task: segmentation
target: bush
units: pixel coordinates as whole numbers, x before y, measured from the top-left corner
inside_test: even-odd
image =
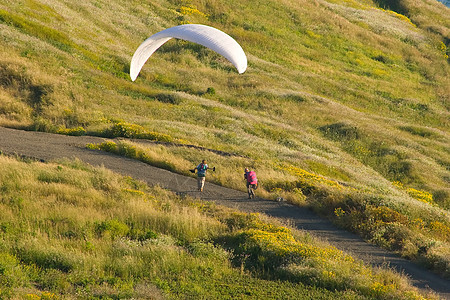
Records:
[[[150,229],[146,230],[136,228],[132,228],[128,233],[127,236],[131,239],[135,240],[142,241],[150,240],[158,238],[158,234],[151,230]]]
[[[70,128],[59,128],[56,133],[61,134],[72,136],[81,136],[86,134],[86,130],[83,127],[79,126],[80,127]]]
[[[49,120],[40,117],[36,119],[35,119],[33,123],[29,128],[31,130],[44,132],[48,132],[53,133],[57,131],[57,129],[55,125]]]
[[[338,141],[343,139],[347,140],[358,139],[360,138],[360,133],[357,127],[355,126],[343,123],[335,123],[333,124],[332,124],[320,127],[319,130],[323,132],[327,137],[333,140],[338,140]]]
[[[450,241],[450,226],[449,226],[438,221],[433,221],[428,226],[432,234],[433,235],[441,240],[448,241]]]
[[[141,126],[138,125],[121,122],[113,125],[109,132],[112,137],[117,137],[136,138],[145,133],[145,129]]]
[[[179,96],[175,94],[158,94],[157,96],[156,94],[156,99],[161,102],[166,103],[178,105],[179,104],[182,102],[182,98]]]
[[[94,226],[96,234],[101,237],[107,235],[111,237],[113,239],[126,236],[129,232],[130,230],[128,226],[124,223],[116,219],[111,219],[113,220],[109,220],[100,222],[96,222]]]
[[[139,125],[124,122],[120,122],[114,124],[111,128],[106,130],[103,134],[110,137],[120,137],[140,139],[147,139],[156,141],[167,142],[172,142],[175,140],[171,136],[164,134],[147,130],[143,127]]]
[[[28,280],[25,272],[20,264],[20,261],[14,256],[8,253],[0,252],[0,287],[15,288],[24,285]],[[0,297],[5,296],[3,291],[0,288]]]
[[[116,153],[118,152],[118,147],[116,143],[111,141],[109,142],[104,142],[100,144],[97,146],[99,150],[102,150],[107,152]],[[90,145],[92,145],[91,143]]]
[[[208,87],[206,91],[206,94],[209,95],[214,95],[216,94],[216,90],[212,87]]]

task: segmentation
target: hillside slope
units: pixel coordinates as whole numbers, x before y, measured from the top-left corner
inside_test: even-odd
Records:
[[[139,1],[97,1],[29,0],[19,1],[5,0],[0,5],[0,125],[67,134],[85,134],[152,139],[182,145],[187,144],[233,154],[225,158],[211,151],[199,151],[194,148],[141,144],[100,145],[96,147],[129,155],[144,154],[139,157],[182,173],[204,157],[215,163],[219,170],[213,180],[220,184],[242,188],[241,173],[244,166],[255,168],[262,183],[260,192],[267,197],[283,197],[297,204],[308,204],[345,227],[409,258],[425,262],[430,267],[448,276],[450,272],[450,190],[449,75],[448,52],[450,20],[449,8],[432,0],[362,1],[245,1],[153,1],[144,5]],[[249,58],[249,69],[239,76],[226,60],[205,48],[186,42],[173,40],[164,45],[147,63],[136,82],[132,83],[127,74],[132,53],[144,39],[162,29],[184,23],[200,23],[214,26],[228,33],[242,45]]]
[[[255,214],[247,214],[188,197],[181,197],[158,187],[151,187],[130,177],[119,176],[104,168],[95,168],[76,160],[61,160],[56,163],[42,163],[28,159],[22,160],[0,155],[0,180],[1,184],[0,208],[0,298],[5,299],[215,299],[385,299],[438,299],[426,288],[420,292],[411,286],[408,279],[385,268],[373,268],[325,243],[319,241],[310,235],[284,226],[275,220]],[[101,154],[110,163],[127,168],[127,159]],[[75,148],[61,142],[61,138],[56,139],[61,149]],[[441,291],[444,298],[449,293],[444,281]],[[431,283],[434,287],[439,286],[438,280]],[[131,172],[136,175],[140,168],[135,168]],[[51,138],[47,133],[40,138]]]
[[[247,200],[246,193],[219,186],[208,182],[203,193],[199,193],[196,189],[196,179],[151,166],[142,162],[103,152],[90,150],[85,148],[86,143],[99,143],[105,139],[97,137],[72,137],[39,132],[30,132],[5,128],[0,127],[0,135],[5,138],[0,140],[0,150],[4,154],[20,153],[26,162],[33,158],[42,162],[61,162],[70,157],[76,157],[81,161],[92,166],[98,166],[128,176],[128,179],[141,180],[150,186],[157,186],[156,190],[162,188],[176,193],[177,197],[170,195],[169,199],[160,200],[166,206],[175,204],[170,201],[179,197],[181,204],[194,200],[201,208],[218,206],[211,211],[220,210],[224,207],[239,210],[240,217],[253,218],[257,216],[267,216],[282,222],[310,237],[315,237],[348,254],[353,258],[361,261],[377,270],[393,270],[407,277],[410,284],[425,293],[430,291],[443,299],[450,297],[450,281],[443,279],[429,271],[376,246],[367,243],[354,234],[339,229],[330,222],[321,218],[306,208],[300,207],[284,202],[277,202],[259,198]],[[54,168],[54,177],[38,173],[40,180],[54,186],[60,185],[60,181],[68,181],[67,173],[57,175],[62,168]],[[15,206],[15,201],[9,201],[11,187],[8,182],[9,176],[2,180],[2,190],[9,190],[3,196],[4,207]],[[0,213],[0,227],[10,228],[11,224],[7,217],[2,220]],[[58,193],[59,190],[54,190],[50,194],[56,193],[58,199],[73,199],[68,195]],[[125,224],[132,224],[135,220],[135,215],[121,216],[127,220]],[[155,224],[148,224],[146,230],[162,230]],[[309,282],[311,278],[310,273],[302,282]],[[214,218],[222,223],[223,219],[213,214]],[[4,236],[8,237],[11,232],[4,229]],[[280,242],[285,242],[290,239],[280,238]],[[222,293],[221,298],[227,298],[227,293]],[[124,204],[111,204],[115,207],[120,207]],[[42,149],[39,145],[44,143],[46,147]],[[60,226],[59,222],[55,222],[54,227]],[[324,262],[330,260],[324,255]],[[274,267],[285,268],[283,264]],[[216,242],[216,246],[221,246],[221,242]],[[259,298],[254,293],[251,298]],[[37,198],[38,202],[47,200]],[[40,164],[31,164],[37,168]],[[325,284],[319,280],[318,285]],[[281,283],[280,288],[287,287]],[[70,162],[76,165],[81,162]],[[163,212],[171,214],[171,210]],[[127,196],[125,202],[130,200]]]
[[[448,9],[428,4],[420,13],[430,17],[424,21],[414,14],[410,19],[395,12],[379,9],[372,3],[319,1],[314,3],[274,2],[264,6],[257,2],[242,5],[231,2],[225,5],[214,1],[198,2],[165,2],[149,5],[97,1],[72,4],[61,1],[8,1],[1,6],[2,46],[1,76],[2,124],[14,126],[29,126],[41,130],[57,131],[58,127],[82,126],[89,131],[98,132],[121,119],[202,146],[238,150],[254,158],[268,154],[284,159],[299,151],[329,165],[328,153],[339,157],[348,152],[359,161],[345,162],[354,166],[360,162],[374,169],[389,180],[396,180],[448,196],[448,190],[441,191],[447,181],[448,153],[448,65],[446,58],[449,24]],[[249,56],[250,67],[246,74],[238,76],[222,58],[202,47],[180,41],[171,41],[152,57],[135,85],[128,80],[128,66],[132,53],[146,37],[164,28],[186,22],[206,23],[224,30],[240,42]],[[331,141],[349,132],[345,146]],[[412,22],[414,16],[418,19],[419,27]],[[214,94],[206,93],[208,87],[213,88]],[[362,142],[367,149],[358,149]],[[351,178],[359,181],[355,173]]]

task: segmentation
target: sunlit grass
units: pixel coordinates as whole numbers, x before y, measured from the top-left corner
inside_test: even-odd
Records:
[[[230,155],[222,156],[208,151],[189,148],[182,145],[167,147],[156,145],[143,145],[126,142],[106,142],[99,145],[88,145],[89,148],[98,149],[123,155],[188,176],[188,170],[204,158],[218,170],[210,174],[207,180],[226,186],[245,191],[242,176],[243,167],[250,166],[257,172],[259,180],[258,196],[274,199],[283,199],[299,205],[309,205],[322,214],[334,219],[339,224],[351,230],[358,232],[368,239],[399,253],[408,258],[418,261],[426,260],[431,267],[431,261],[440,261],[432,267],[448,277],[448,251],[442,251],[450,241],[450,220],[444,210],[436,205],[432,194],[417,189],[405,187],[400,182],[388,183],[383,188],[380,185],[370,188],[356,184],[351,181],[344,182],[331,179],[292,165],[280,164],[267,168],[268,161],[254,161],[247,158]],[[432,254],[435,250],[437,254]]]
[[[335,220],[334,209],[340,208],[347,212],[370,199],[408,217],[412,241],[415,234],[411,224],[430,206],[432,212],[424,222],[427,229],[412,243],[395,248],[408,257],[415,257],[422,246],[428,250],[424,260],[434,265],[435,255],[445,257],[445,244],[435,229],[449,224],[450,191],[448,187],[449,144],[448,83],[448,20],[439,6],[406,0],[402,11],[381,1],[255,1],[157,1],[146,3],[132,1],[128,3],[93,1],[72,2],[52,0],[42,2],[30,0],[20,2],[8,0],[0,3],[0,52],[5,54],[0,59],[0,125],[72,135],[90,134],[111,137],[135,138],[174,143],[155,146],[125,141],[100,147],[184,174],[205,157],[219,168],[209,177],[213,182],[243,190],[242,169],[247,166],[255,168],[262,184],[259,195],[273,199],[280,197],[301,205],[309,204]],[[162,29],[184,23],[200,23],[214,26],[228,33],[242,45],[249,59],[249,69],[239,76],[225,58],[207,49],[185,41],[172,40],[159,49],[146,64],[135,83],[129,80],[128,71],[132,53],[145,38]],[[385,224],[360,230],[366,237],[386,246]],[[78,204],[86,195],[74,193],[67,201]],[[343,199],[353,192],[357,194],[347,209]],[[57,195],[65,182],[53,182],[51,186]],[[390,226],[390,232],[402,236],[406,232]],[[353,231],[356,223],[341,222]],[[374,210],[368,209],[364,217],[370,218]],[[402,188],[392,185],[393,181],[401,182]],[[232,156],[217,155],[220,150]],[[189,148],[180,145],[192,145],[198,148]]]
[[[344,297],[348,299],[363,299],[373,297],[389,298],[393,296],[403,299],[433,299],[432,295],[421,295],[409,285],[407,279],[387,269],[372,269],[335,248],[318,241],[303,232],[296,231],[263,216],[242,213],[185,197],[181,198],[158,187],[150,187],[129,177],[122,177],[102,168],[94,168],[77,161],[64,161],[46,164],[0,156],[0,209],[0,266],[3,274],[0,280],[0,296],[7,298],[40,299],[56,299],[82,296],[92,298],[158,298],[163,297],[186,298],[278,298],[303,298],[309,296],[331,299]]]

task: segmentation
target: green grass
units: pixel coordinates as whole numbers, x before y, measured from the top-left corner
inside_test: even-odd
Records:
[[[268,198],[282,197],[300,205],[309,205],[348,229],[448,275],[449,256],[446,229],[450,226],[449,151],[449,28],[448,9],[419,0],[405,0],[398,3],[382,1],[257,1],[155,1],[151,3],[110,1],[88,1],[73,3],[56,0],[41,2],[34,0],[15,2],[9,0],[0,4],[0,51],[5,54],[0,58],[0,125],[65,134],[146,139],[172,143],[154,146],[124,141],[109,149],[184,174],[204,157],[218,168],[211,181],[243,190],[241,172],[246,165],[256,169],[262,184],[260,194]],[[127,74],[132,54],[141,42],[150,35],[165,28],[184,23],[201,23],[219,28],[236,39],[248,55],[249,69],[240,76],[223,57],[195,44],[172,39],[157,51],[146,64],[135,83],[130,81]],[[378,205],[405,216],[408,220],[399,224],[379,218]],[[431,195],[433,201],[425,201],[417,195]],[[345,213],[337,217],[335,209],[342,209]],[[217,154],[223,152],[236,154],[230,157]],[[196,149],[179,145],[195,145]],[[444,234],[436,234],[439,227]]]
[[[306,233],[299,232],[257,214],[246,214],[185,197],[181,198],[159,187],[150,187],[129,177],[122,177],[102,168],[94,168],[77,161],[64,161],[46,164],[1,156],[0,188],[2,192],[0,198],[0,297],[5,298],[38,299],[55,299],[77,297],[94,299],[151,298],[205,298],[226,299],[235,297],[245,299],[313,298],[330,299],[433,299],[433,295],[421,295],[409,285],[407,279],[385,268],[374,269],[338,250],[314,239]]]
[[[342,227],[360,234],[365,238],[390,250],[395,251],[407,258],[423,264],[445,276],[449,276],[448,262],[450,235],[450,224],[444,210],[438,205],[445,206],[444,202],[435,201],[433,194],[406,186],[397,181],[396,177],[392,177],[392,182],[381,188],[377,185],[372,187],[356,185],[350,177],[351,173],[338,168],[324,169],[324,165],[316,162],[305,161],[305,169],[284,163],[267,167],[268,161],[255,161],[244,157],[220,154],[179,145],[168,146],[133,143],[124,141],[116,142],[111,141],[96,145],[90,144],[87,148],[102,150],[137,159],[152,165],[185,175],[191,175],[188,171],[200,160],[206,158],[208,162],[213,162],[217,172],[210,173],[208,180],[215,183],[245,191],[245,186],[242,177],[244,167],[250,166],[257,171],[259,182],[258,196],[274,199],[280,197],[299,205],[308,205],[321,214],[333,220]],[[335,126],[350,137],[360,136],[351,127]],[[319,172],[328,176],[318,175]],[[391,167],[390,170],[398,170]],[[361,157],[367,159],[366,155]]]

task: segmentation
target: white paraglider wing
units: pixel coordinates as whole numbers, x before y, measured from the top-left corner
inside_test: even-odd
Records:
[[[186,24],[169,28],[159,32],[151,36],[142,43],[135,52],[132,58],[130,68],[130,76],[133,82],[137,77],[144,64],[157,49],[172,38],[182,39],[202,45],[222,55],[234,65],[240,74],[246,71],[247,65],[247,58],[241,46],[231,37],[225,33],[215,28],[209,26],[196,24]]]

